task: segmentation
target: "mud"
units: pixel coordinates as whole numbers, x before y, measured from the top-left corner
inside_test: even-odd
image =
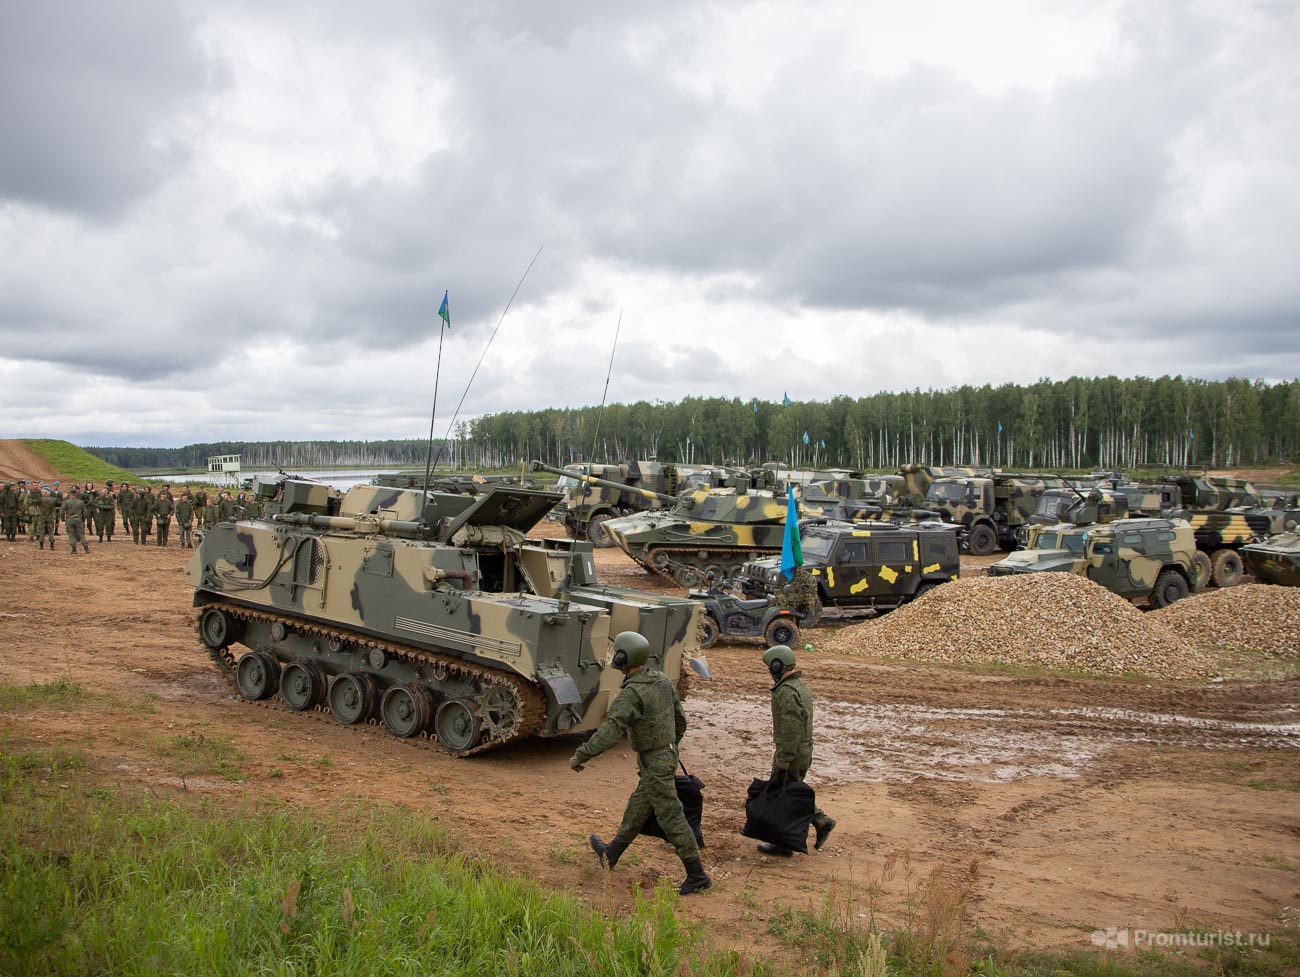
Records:
[[[740,834],[744,788],[770,763],[770,719],[760,643],[736,641],[709,650],[715,681],[696,684],[686,706],[691,725],[682,756],[707,785],[704,827],[714,892],[682,901],[682,915],[705,922],[710,942],[800,962],[799,951],[779,945],[767,924],[782,909],[819,911],[828,892],[892,924],[904,919],[922,878],[979,869],[965,919],[1008,945],[1088,946],[1091,930],[1111,926],[1157,930],[1186,926],[1280,933],[1279,915],[1300,896],[1300,683],[1086,681],[1041,674],[1006,675],[805,652],[802,662],[818,703],[817,755],[810,781],[838,826],[825,851],[783,862],[762,858]],[[467,761],[394,742],[378,728],[344,729],[323,714],[304,716],[236,701],[196,644],[181,570],[186,552],[117,542],[78,556],[0,542],[0,681],[13,684],[72,678],[91,693],[82,702],[0,716],[4,734],[84,750],[100,776],[165,792],[272,799],[290,807],[327,810],[343,796],[403,803],[448,826],[471,849],[554,887],[577,891],[604,911],[616,912],[631,903],[634,887],[681,875],[668,846],[643,838],[606,881],[586,847],[586,834],[613,830],[636,775],[629,749],[618,747],[575,775],[566,766],[575,741],[534,741]],[[159,756],[158,745],[190,732],[227,741],[243,752],[242,780],[184,777]],[[602,581],[671,591],[614,550],[596,555]]]

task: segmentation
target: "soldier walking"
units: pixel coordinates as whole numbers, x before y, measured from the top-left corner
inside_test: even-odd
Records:
[[[40,514],[42,499],[49,492],[43,484],[33,481],[28,484],[28,489],[24,502],[27,536],[30,541],[37,541],[39,537],[38,525]]]
[[[188,489],[182,491],[180,499],[175,502],[175,517],[179,535],[179,547],[184,548],[193,548],[192,525],[195,511],[195,507]]]
[[[67,531],[68,541],[72,554],[76,555],[79,542],[86,553],[90,551],[85,536],[85,519],[87,511],[85,504],[81,499],[75,483],[70,489],[68,496],[63,502],[60,509],[60,516],[63,520]]]
[[[95,526],[101,543],[106,539],[111,542],[115,528],[115,503],[113,481],[108,479],[103,490],[96,499]]]
[[[133,542],[138,542],[138,529],[134,520],[134,502],[135,494],[129,482],[123,482],[117,494],[118,512],[122,519],[124,532],[130,534]]]
[[[60,482],[56,480],[52,483],[50,491],[55,501],[57,506],[61,507],[65,497],[60,487]],[[56,518],[54,521],[53,532],[56,537],[60,535],[59,528],[59,520],[56,513]]]
[[[35,533],[41,549],[44,549],[47,539],[52,552],[55,547],[54,526],[58,517],[58,505],[49,488],[43,488],[38,503],[35,519]]]
[[[165,547],[168,543],[170,522],[175,507],[169,489],[164,486],[159,492],[154,504],[154,514],[156,521],[156,546]]]
[[[679,743],[686,731],[686,720],[676,690],[663,672],[648,665],[649,642],[642,634],[626,630],[615,637],[612,666],[626,673],[619,691],[605,719],[589,739],[579,747],[570,760],[571,770],[581,771],[586,763],[618,743],[626,734],[637,755],[639,781],[627,803],[621,823],[613,840],[606,844],[594,833],[589,840],[602,865],[613,869],[628,846],[635,840],[652,811],[688,873],[678,891],[683,895],[709,888],[712,884],[701,863],[697,842],[687,821],[675,785]]]
[[[788,779],[801,782],[805,779],[813,758],[813,722],[814,706],[810,690],[803,680],[793,652],[787,645],[776,645],[768,649],[762,659],[775,683],[770,691],[775,750],[770,777],[778,785]],[[815,832],[814,849],[821,850],[837,822],[817,808],[811,822]],[[780,857],[790,857],[794,852],[783,847],[761,842],[757,847],[764,854]]]
[[[154,498],[152,492],[152,486],[146,486],[137,490],[133,505],[133,517],[137,523],[138,533],[137,542],[142,545],[147,545],[148,537],[152,528]]]

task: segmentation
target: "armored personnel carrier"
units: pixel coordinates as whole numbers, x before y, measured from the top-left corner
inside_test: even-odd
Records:
[[[661,507],[605,522],[604,527],[615,543],[640,565],[687,588],[702,586],[710,572],[718,578],[730,578],[749,559],[780,552],[787,508],[785,493],[776,491],[777,477],[773,470],[733,471],[724,487],[691,489],[676,497],[552,467],[535,460],[531,465],[532,471],[546,471],[598,485],[647,494],[661,503]],[[879,519],[883,508],[865,497],[865,489],[841,484],[856,481],[838,479],[795,487],[800,517],[820,517],[848,520]]]
[[[1300,586],[1300,532],[1292,530],[1274,536],[1262,541],[1242,546],[1240,551],[1248,570],[1261,582],[1289,586]]]
[[[265,519],[221,523],[208,533],[184,570],[194,592],[199,637],[213,659],[247,701],[279,696],[293,712],[325,708],[345,726],[377,720],[396,738],[432,734],[445,750],[460,757],[528,737],[587,731],[599,724],[623,676],[603,663],[615,633],[636,629],[649,640],[652,660],[680,685],[685,658],[705,672],[699,648],[699,608],[689,600],[597,585],[591,544],[564,540],[528,540],[524,535],[559,498],[557,493],[497,485],[478,495],[432,493],[379,486],[356,486],[340,499],[326,485],[288,479],[256,487],[267,502]]]

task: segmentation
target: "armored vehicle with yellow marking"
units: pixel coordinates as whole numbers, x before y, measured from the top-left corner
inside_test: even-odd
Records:
[[[773,470],[758,469],[747,472],[732,470],[724,487],[692,489],[674,497],[644,489],[629,489],[657,499],[663,506],[603,523],[615,543],[640,565],[687,588],[702,586],[710,572],[718,578],[731,578],[748,559],[780,552],[788,503],[784,491],[776,492],[777,476]],[[858,498],[842,498],[840,486],[842,480],[794,486],[800,517],[822,517],[848,520],[879,518],[882,508],[866,497],[866,486],[847,491]],[[589,474],[575,474],[534,461],[531,470],[564,474],[598,486],[627,487]]]
[[[1041,495],[1045,490],[1067,488],[1066,478],[1053,475],[1024,475],[1000,472],[970,476],[946,476],[933,479],[926,490],[925,505],[939,513],[944,521],[958,526],[962,546],[974,555],[988,555],[1000,547],[1006,551],[1015,550],[1019,544],[1017,537],[1018,530],[1031,522]]]
[[[528,737],[580,732],[595,729],[620,686],[621,674],[604,664],[613,636],[635,629],[649,640],[652,658],[672,680],[681,682],[686,659],[699,667],[699,608],[689,600],[597,584],[591,544],[565,540],[530,540],[524,535],[559,499],[558,493],[496,485],[477,495],[434,493],[378,486],[356,486],[339,498],[324,485],[290,479],[257,485],[267,504],[267,518],[220,523],[207,534],[184,570],[194,592],[198,634],[209,654],[247,701],[278,697],[294,712],[325,708],[343,725],[378,721],[398,739],[431,735],[450,754],[467,755]]]
[[[825,607],[849,609],[873,609],[881,614],[920,596],[939,585],[958,578],[960,570],[956,527],[935,521],[906,526],[888,523],[871,524],[847,524],[815,519],[799,524],[804,572],[809,575],[816,594],[807,595],[813,604],[796,608],[814,622]],[[742,569],[737,582],[748,596],[781,595],[786,587],[778,556],[749,562]]]
[[[1162,518],[1133,518],[1081,526],[1061,524],[1040,529],[1030,549],[1014,552],[988,568],[990,577],[1037,572],[1067,572],[1083,576],[1130,600],[1146,600],[1156,607],[1163,607],[1189,594],[1194,578],[1193,563],[1197,550],[1191,527],[1185,520]]]
[[[564,497],[547,515],[548,520],[562,523],[571,538],[588,540],[598,547],[612,547],[615,543],[603,527],[608,520],[666,505],[662,498],[674,497],[687,488],[710,488],[721,484],[722,472],[716,468],[690,468],[644,460],[618,464],[575,463],[564,468],[555,487]],[[596,485],[582,476],[594,476],[602,481]]]

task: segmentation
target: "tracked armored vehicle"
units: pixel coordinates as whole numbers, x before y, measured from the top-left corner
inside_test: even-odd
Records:
[[[567,540],[528,540],[524,535],[559,498],[558,494],[500,485],[474,496],[359,485],[338,499],[323,484],[289,480],[257,486],[267,503],[267,519],[221,523],[207,534],[184,571],[194,590],[198,635],[212,658],[247,701],[280,697],[293,712],[325,708],[343,725],[378,721],[398,739],[430,734],[453,755],[467,755],[527,737],[582,732],[596,727],[620,685],[621,674],[603,664],[615,633],[636,629],[650,641],[652,660],[680,685],[684,659],[694,660],[699,644],[699,608],[689,600],[597,585],[591,545]]]
[[[690,489],[675,497],[638,488],[631,491],[647,494],[661,503],[661,507],[603,523],[614,542],[640,565],[687,588],[702,586],[710,572],[718,578],[731,578],[747,560],[781,551],[787,504],[785,493],[776,491],[777,475],[772,470],[755,470],[747,473],[733,472],[726,487]],[[865,497],[865,487],[845,487],[843,483],[865,480],[840,479],[795,487],[800,517],[821,517],[845,520],[880,519],[882,507]],[[577,474],[533,461],[532,471],[547,471],[594,484],[628,490],[627,486],[586,474]]]
[[[1293,530],[1276,535],[1264,541],[1243,545],[1240,551],[1248,570],[1261,582],[1286,586],[1300,586],[1300,532]]]

